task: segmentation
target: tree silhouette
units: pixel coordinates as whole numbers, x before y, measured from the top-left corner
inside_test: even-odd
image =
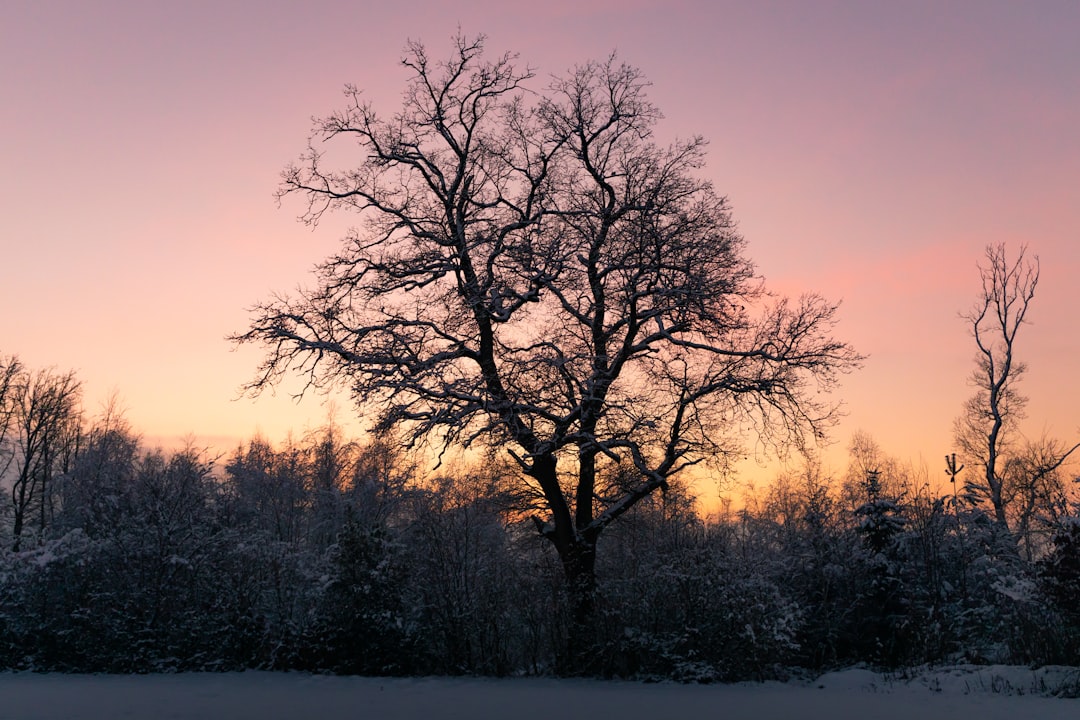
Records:
[[[1017,447],[1018,423],[1024,416],[1027,399],[1016,386],[1028,367],[1016,357],[1016,341],[1020,328],[1024,325],[1039,279],[1040,268],[1038,256],[1028,257],[1026,247],[1021,247],[1014,261],[1009,262],[1004,243],[986,247],[986,264],[979,266],[982,286],[980,298],[971,310],[961,316],[969,323],[978,351],[970,382],[977,390],[965,404],[963,413],[955,422],[955,432],[958,444],[967,456],[982,466],[982,475],[968,481],[967,495],[989,499],[997,524],[1007,530],[1011,524],[1007,507],[1011,498],[1027,493],[1029,498],[1043,477],[1057,469],[1080,445],[1069,448],[1055,441],[1045,440],[1040,444],[1027,443],[1027,447]],[[1021,507],[1019,520],[1026,530],[1030,512]]]
[[[358,212],[364,224],[345,238],[340,252],[319,266],[317,287],[256,306],[251,328],[233,340],[264,345],[268,353],[249,389],[258,392],[296,371],[306,378],[305,388],[344,384],[381,430],[400,429],[410,441],[449,446],[501,446],[512,456],[538,499],[535,524],[557,551],[574,596],[577,619],[589,617],[594,587],[596,542],[605,527],[689,467],[739,450],[744,432],[752,427],[766,443],[806,442],[828,430],[837,409],[823,394],[861,359],[849,346],[830,337],[837,307],[812,294],[793,301],[771,297],[756,276],[725,199],[696,173],[703,167],[705,143],[700,136],[661,147],[652,136],[661,113],[646,98],[647,83],[639,71],[612,58],[579,66],[538,93],[525,88],[534,75],[510,54],[486,61],[482,41],[458,36],[450,60],[433,63],[422,44],[410,42],[403,63],[411,75],[400,112],[384,119],[350,86],[346,108],[317,122],[306,154],[284,171],[280,194],[306,200],[303,222],[314,226],[328,210]],[[631,467],[634,482],[606,482]],[[337,170],[332,158],[355,163]]]

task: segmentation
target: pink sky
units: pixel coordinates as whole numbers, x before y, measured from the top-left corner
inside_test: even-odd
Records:
[[[987,243],[1027,244],[1042,259],[1042,279],[1017,351],[1028,362],[1029,432],[1080,440],[1080,329],[1076,285],[1080,270],[1080,5],[1075,2],[646,2],[642,1],[456,2],[184,2],[11,0],[0,5],[0,198],[0,354],[17,353],[28,365],[77,369],[91,414],[112,391],[118,392],[132,424],[154,442],[172,443],[189,434],[229,445],[258,431],[274,441],[322,422],[327,413],[316,396],[296,405],[286,398],[235,399],[260,358],[256,348],[233,351],[224,336],[246,328],[250,304],[307,282],[311,266],[333,250],[352,218],[336,217],[312,232],[294,221],[300,207],[277,208],[272,197],[281,168],[303,149],[312,118],[341,107],[343,85],[354,82],[387,113],[395,111],[406,76],[398,63],[406,38],[422,39],[439,58],[459,24],[467,34],[487,33],[491,52],[516,51],[544,77],[614,50],[649,76],[667,136],[701,134],[712,140],[707,174],[731,201],[751,255],[772,288],[791,294],[812,290],[843,301],[839,334],[870,357],[840,391],[849,415],[835,433],[837,467],[853,431],[867,430],[890,455],[927,463],[933,475],[952,446],[952,422],[967,394],[974,347],[958,314],[974,302],[979,288],[976,265]]]

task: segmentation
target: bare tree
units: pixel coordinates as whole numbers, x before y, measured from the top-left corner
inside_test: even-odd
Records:
[[[826,432],[837,410],[822,394],[861,359],[849,346],[830,337],[837,307],[812,294],[793,302],[768,295],[746,257],[726,200],[699,176],[706,144],[700,137],[660,147],[651,136],[661,113],[648,101],[641,73],[612,59],[581,65],[537,95],[524,89],[534,74],[509,55],[485,61],[482,41],[457,37],[451,59],[432,63],[422,45],[410,42],[403,64],[411,73],[401,112],[385,120],[350,87],[348,108],[317,122],[308,151],[284,173],[280,196],[299,195],[307,201],[303,222],[315,225],[327,210],[359,212],[365,225],[349,234],[340,253],[318,267],[318,288],[258,305],[250,330],[232,339],[264,344],[268,353],[249,389],[257,392],[296,370],[315,388],[344,383],[381,429],[400,428],[409,439],[448,446],[504,445],[541,501],[534,519],[539,530],[554,546],[577,598],[577,617],[588,616],[595,579],[595,543],[604,528],[685,469],[741,447],[741,432],[754,427],[766,443],[805,442]],[[625,462],[633,465],[638,481],[599,494],[603,474]],[[332,169],[329,157],[361,158],[356,167]]]
[[[9,433],[12,427],[16,407],[15,398],[19,379],[24,371],[17,356],[12,355],[5,358],[0,358],[0,479],[4,478],[14,456],[9,440]]]
[[[910,490],[912,472],[911,468],[906,467],[885,452],[874,438],[865,431],[859,430],[853,433],[848,449],[849,457],[847,469],[841,485],[841,500],[853,511],[867,501],[867,481],[872,473],[876,476],[877,494],[881,497],[898,503]]]
[[[117,525],[123,524],[121,500],[134,484],[140,458],[144,455],[141,440],[126,418],[124,408],[118,395],[113,394],[106,401],[84,431],[75,457],[68,472],[64,473],[59,491],[61,511],[55,521],[68,529],[78,527],[95,536],[106,536],[118,532]]]
[[[1014,483],[1022,484],[1015,472],[1020,466],[1013,462],[1013,473],[1007,472],[1008,457],[1019,437],[1018,422],[1023,418],[1027,398],[1016,388],[1027,366],[1015,356],[1017,334],[1026,319],[1038,283],[1040,269],[1038,256],[1027,257],[1027,247],[1022,247],[1014,261],[1009,261],[1004,244],[989,245],[985,251],[986,265],[979,264],[982,290],[979,300],[971,310],[960,316],[969,323],[977,348],[976,365],[969,382],[977,389],[965,404],[963,413],[955,422],[956,443],[968,458],[979,463],[984,472],[967,482],[969,495],[988,499],[993,509],[995,520],[1002,527],[1009,529],[1008,501],[1014,490],[1007,487],[1010,473]],[[1030,452],[1037,466],[1032,470],[1039,476],[1056,470],[1080,445],[1068,449],[1044,442],[1040,450]],[[1030,485],[1036,486],[1039,478],[1032,477]],[[1017,449],[1017,461],[1024,453]]]
[[[241,445],[228,460],[225,466],[227,486],[239,524],[246,523],[270,542],[296,544],[305,539],[312,492],[308,478],[308,465],[305,449],[291,438],[280,449],[276,449],[264,438],[254,437],[245,446]]]
[[[82,418],[80,406],[81,384],[73,372],[60,373],[52,369],[25,372],[14,382],[12,443],[11,484],[13,550],[19,551],[26,526],[36,517],[40,533],[52,519],[54,493],[53,480],[59,472],[63,461],[70,459],[81,428]]]
[[[1013,528],[1027,559],[1031,561],[1045,554],[1048,549],[1052,535],[1061,527],[1061,520],[1069,515],[1070,498],[1066,481],[1060,469],[1080,446],[1080,442],[1070,447],[1058,439],[1044,435],[1037,440],[1025,439],[1020,448],[1007,459],[1004,470],[1006,502],[1011,510],[1010,516]]]

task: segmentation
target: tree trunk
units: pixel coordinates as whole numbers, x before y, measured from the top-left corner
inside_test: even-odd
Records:
[[[23,527],[23,514],[17,511],[15,514],[13,528],[13,541],[12,552],[19,552],[21,548],[21,538]]]
[[[584,540],[578,540],[568,548],[558,549],[566,582],[566,600],[568,604],[569,622],[566,628],[566,637],[557,669],[561,675],[585,675],[595,670],[594,656],[596,628],[596,603],[595,544]]]
[[[1001,428],[1004,424],[998,404],[999,393],[992,387],[990,395],[991,410],[994,416],[994,422],[990,432],[987,437],[988,456],[985,468],[985,473],[989,496],[995,515],[996,522],[1005,530],[1009,530],[1002,492],[1002,480],[998,477],[997,469]]]
[[[595,609],[596,577],[595,570],[596,552],[595,543],[582,539],[577,539],[570,547],[559,553],[562,562],[573,619],[575,627],[583,629],[590,625]]]
[[[552,543],[560,559],[563,569],[571,622],[567,639],[565,671],[578,673],[586,664],[590,631],[594,627],[596,583],[596,533],[580,533],[558,481],[557,461],[554,455],[536,455],[529,473],[542,489],[552,518],[546,523],[536,520],[541,534]]]

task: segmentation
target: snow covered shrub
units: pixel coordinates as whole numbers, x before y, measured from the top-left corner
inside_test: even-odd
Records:
[[[315,669],[339,673],[373,675],[407,674],[414,670],[411,660],[415,650],[414,628],[403,598],[405,576],[402,548],[393,541],[385,527],[378,525],[364,525],[351,517],[338,535],[337,544],[330,549],[330,571],[326,578],[316,612],[316,619],[312,631],[305,640],[307,662]]]
[[[665,514],[659,506],[646,508],[605,540],[613,545],[605,551],[612,562],[603,564],[601,594],[605,620],[602,674],[635,677],[669,678],[687,681],[724,681],[773,676],[778,666],[794,661],[798,650],[797,633],[802,621],[802,610],[778,583],[768,556],[738,548],[729,528],[705,525],[695,516],[679,512]],[[650,552],[638,552],[638,546],[648,547]]]
[[[665,678],[694,682],[757,679],[771,676],[778,666],[792,661],[798,648],[796,634],[802,616],[797,605],[787,598],[771,580],[754,572],[751,568],[734,566],[714,557],[699,563],[673,561],[665,567],[656,567],[653,576],[640,582],[623,583],[621,588],[607,586],[609,623],[616,631],[621,624],[622,634],[612,632],[605,674],[636,677]]]
[[[907,523],[902,507],[897,499],[886,497],[882,491],[878,471],[869,470],[863,483],[865,501],[854,510],[855,531],[861,539],[861,550],[852,560],[852,570],[857,576],[860,589],[855,612],[853,644],[857,653],[879,665],[894,667],[906,653],[905,629],[909,607],[904,577],[904,564],[899,541]]]
[[[98,581],[97,561],[102,547],[77,528],[57,538],[49,538],[33,550],[3,554],[0,588],[0,666],[9,669],[54,670],[79,670],[84,660],[95,653],[101,638],[93,619],[92,607],[96,601]]]
[[[1053,537],[1051,552],[1037,564],[1042,587],[1074,629],[1080,630],[1080,550],[1080,518],[1067,518]]]
[[[1053,537],[1051,551],[1037,566],[1039,583],[1051,611],[1058,616],[1057,630],[1061,645],[1060,650],[1062,657],[1057,662],[1076,664],[1080,658],[1080,518],[1073,517],[1065,520]]]
[[[967,563],[963,593],[959,601],[962,610],[958,618],[960,644],[966,658],[977,663],[1041,663],[1060,661],[1064,633],[1057,611],[1049,604],[1039,584],[1035,566],[1022,557],[1015,537],[1008,529],[975,511],[964,526]]]
[[[499,478],[473,474],[464,474],[450,478],[437,478],[431,486],[415,493],[411,500],[411,519],[401,538],[406,543],[411,582],[410,602],[417,610],[427,652],[428,671],[444,674],[474,674],[503,675],[518,672],[526,661],[522,647],[530,642],[526,618],[537,607],[527,593],[532,583],[525,575],[530,559],[515,542],[513,527],[509,520],[511,501],[498,485]]]

